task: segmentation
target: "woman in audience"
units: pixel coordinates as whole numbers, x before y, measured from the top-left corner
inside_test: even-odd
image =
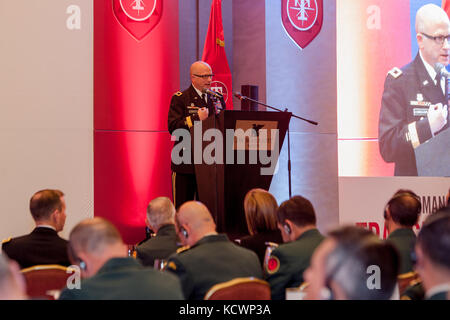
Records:
[[[246,195],[244,201],[244,208],[248,230],[250,235],[245,237],[240,240],[241,245],[255,252],[260,260],[263,265],[267,242],[279,243],[283,242],[280,231],[277,227],[276,211],[278,207],[276,200],[272,194],[262,189],[251,189]]]

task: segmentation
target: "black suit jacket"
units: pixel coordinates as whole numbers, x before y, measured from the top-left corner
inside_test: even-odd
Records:
[[[421,145],[433,137],[431,131],[426,113],[430,105],[440,103],[446,105],[444,94],[431,78],[418,54],[414,61],[400,70],[393,70],[387,76],[385,83],[380,114],[379,125],[379,147],[381,155],[386,162],[395,162],[395,176],[416,176],[418,175],[414,150],[408,128],[410,124],[415,122],[418,138]],[[449,127],[448,123],[441,131]]]
[[[266,242],[271,242],[279,244],[284,243],[282,238],[281,233],[278,229],[276,230],[263,232],[252,235],[247,236],[242,238],[240,242],[240,245],[255,252],[257,254],[261,264],[263,266],[266,249],[267,247]]]
[[[171,254],[175,253],[178,247],[177,243],[178,240],[174,224],[171,224],[160,227],[155,237],[149,239],[144,242],[136,248],[137,257],[143,265],[153,267],[155,259],[167,259]]]
[[[59,237],[56,231],[50,228],[42,227],[36,227],[30,234],[12,239],[3,243],[2,248],[3,252],[6,253],[9,258],[18,262],[21,268],[25,268],[36,265],[43,264],[57,264],[65,266],[71,265],[68,257],[67,250],[68,241]]]
[[[196,107],[201,108],[206,107],[208,108],[210,117],[215,114],[212,96],[208,95],[207,103],[199,96],[193,86],[191,85],[188,89],[182,92],[178,92],[174,94],[171,100],[168,116],[168,129],[170,134],[174,136],[174,131],[178,129],[184,129],[189,130],[194,123],[194,121],[197,117],[197,110],[190,107]],[[193,137],[191,137],[191,159],[190,163],[175,164],[172,160],[171,167],[172,171],[185,174],[194,174],[193,153],[192,141],[194,141]],[[225,102],[222,98],[220,102],[223,109],[225,109]],[[174,143],[174,148],[177,144],[182,142],[182,138],[181,140]]]

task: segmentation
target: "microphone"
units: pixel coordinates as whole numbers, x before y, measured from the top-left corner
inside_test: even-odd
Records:
[[[223,94],[222,96],[221,94],[216,92],[209,89],[206,89],[205,92],[206,93],[215,97],[215,98],[219,98],[219,99],[223,98]]]
[[[447,71],[444,65],[438,62],[438,63],[435,64],[434,68],[436,72],[442,76],[449,78],[450,76],[450,72]]]
[[[235,98],[236,97],[241,100],[243,100],[247,99],[247,97],[242,95],[240,92],[235,92],[234,96],[235,94]]]

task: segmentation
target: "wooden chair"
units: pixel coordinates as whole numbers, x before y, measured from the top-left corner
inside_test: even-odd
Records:
[[[266,281],[258,279],[251,277],[245,278],[238,278],[225,282],[214,285],[205,295],[204,300],[271,300],[271,294],[270,285]]]
[[[414,271],[398,275],[398,282],[399,292],[400,296],[402,296],[406,289],[415,283],[420,280],[418,273]]]
[[[54,300],[57,293],[66,287],[67,279],[74,273],[74,269],[59,265],[38,265],[20,270],[25,279],[27,288],[27,293],[30,298],[39,299]]]

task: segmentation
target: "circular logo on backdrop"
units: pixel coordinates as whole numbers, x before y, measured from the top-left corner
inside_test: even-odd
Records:
[[[291,23],[294,28],[301,31],[305,31],[311,29],[315,23],[318,17],[318,9],[317,0],[287,0],[287,15]]]
[[[223,82],[217,81],[212,81],[211,84],[211,90],[216,92],[222,95],[226,104],[227,101],[228,99],[228,90],[226,86]]]
[[[122,9],[127,16],[131,19],[135,21],[142,21],[146,20],[151,17],[151,16],[155,10],[156,6],[158,0],[120,0],[120,4]]]

